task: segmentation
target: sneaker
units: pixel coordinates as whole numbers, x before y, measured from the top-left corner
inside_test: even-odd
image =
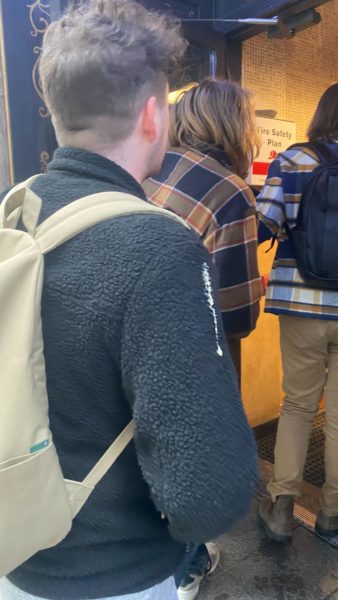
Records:
[[[194,600],[198,594],[201,582],[204,577],[214,572],[220,560],[220,552],[216,544],[208,543],[208,544],[201,546],[195,558],[189,567],[189,571],[183,579],[179,588],[178,589],[178,596],[179,600]]]
[[[277,497],[276,502],[274,502],[269,498],[264,498],[259,505],[258,513],[266,535],[268,538],[278,542],[286,542],[291,538],[292,534],[294,497],[290,495],[282,495]]]
[[[321,511],[320,511],[317,518],[315,526],[315,531],[320,535],[325,537],[332,538],[338,536],[338,516],[334,517],[330,517],[326,515]]]

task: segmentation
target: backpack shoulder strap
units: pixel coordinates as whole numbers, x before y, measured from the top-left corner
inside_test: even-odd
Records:
[[[311,142],[296,143],[290,146],[287,150],[295,149],[297,148],[301,150],[307,148],[316,154],[321,164],[325,164],[330,162],[335,156],[336,152],[333,151],[328,145],[323,142],[314,141]]]
[[[152,213],[160,214],[178,221],[187,228],[189,228],[185,221],[172,212],[166,210],[155,206],[135,196],[126,193],[118,192],[104,192],[84,197],[67,205],[46,219],[42,224],[37,227],[35,238],[43,254],[52,250],[94,225],[106,220],[121,216],[133,214]]]
[[[329,163],[334,159],[335,153],[329,146],[329,145],[322,142],[317,141],[315,142],[310,142],[308,143],[308,147],[316,153],[322,164]]]
[[[132,439],[134,435],[136,425],[133,418],[126,427],[114,441],[88,474],[83,481],[82,484],[87,487],[94,488],[113,465],[117,459],[122,453]]]

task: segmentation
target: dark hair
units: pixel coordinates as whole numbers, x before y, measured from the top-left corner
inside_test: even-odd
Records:
[[[308,132],[308,137],[310,141],[316,141],[329,142],[338,140],[338,83],[335,83],[328,88],[321,97],[309,127]]]

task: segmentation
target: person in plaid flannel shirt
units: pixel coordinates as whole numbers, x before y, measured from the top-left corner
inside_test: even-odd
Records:
[[[262,285],[257,262],[257,226],[254,194],[245,182],[253,159],[257,153],[259,142],[249,93],[234,82],[208,79],[181,94],[172,108],[170,143],[161,172],[157,176],[146,181],[144,188],[150,200],[157,205],[170,210],[181,216],[202,239],[211,256],[218,278],[220,306],[224,328],[237,371],[240,373],[240,340],[245,337],[255,328],[259,312],[259,301],[262,294]]]
[[[177,102],[172,106],[170,141],[171,147],[167,152],[160,174],[144,182],[144,187],[149,199],[158,206],[171,210],[183,218],[200,237],[209,251],[218,278],[219,296],[223,325],[236,369],[240,379],[240,340],[254,330],[259,314],[259,303],[262,293],[262,285],[257,262],[257,224],[254,194],[245,182],[252,161],[258,152],[259,142],[249,93],[234,82],[207,79],[179,95]],[[215,543],[196,547],[180,583],[178,594],[180,600],[192,600],[197,596],[202,578],[216,568],[219,558],[219,552]]]

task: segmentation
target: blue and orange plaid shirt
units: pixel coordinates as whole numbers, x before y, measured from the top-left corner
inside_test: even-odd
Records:
[[[226,155],[220,152],[214,157],[194,149],[182,148],[173,148],[167,152],[161,172],[157,177],[148,180],[143,186],[150,200],[157,205],[172,211],[181,216],[200,237],[211,255],[219,280],[219,297],[224,329],[229,337],[244,337],[254,330],[259,313],[259,301],[262,294],[262,287],[257,262],[257,229],[255,200],[252,192],[244,181],[235,174],[218,159],[226,161]]]

